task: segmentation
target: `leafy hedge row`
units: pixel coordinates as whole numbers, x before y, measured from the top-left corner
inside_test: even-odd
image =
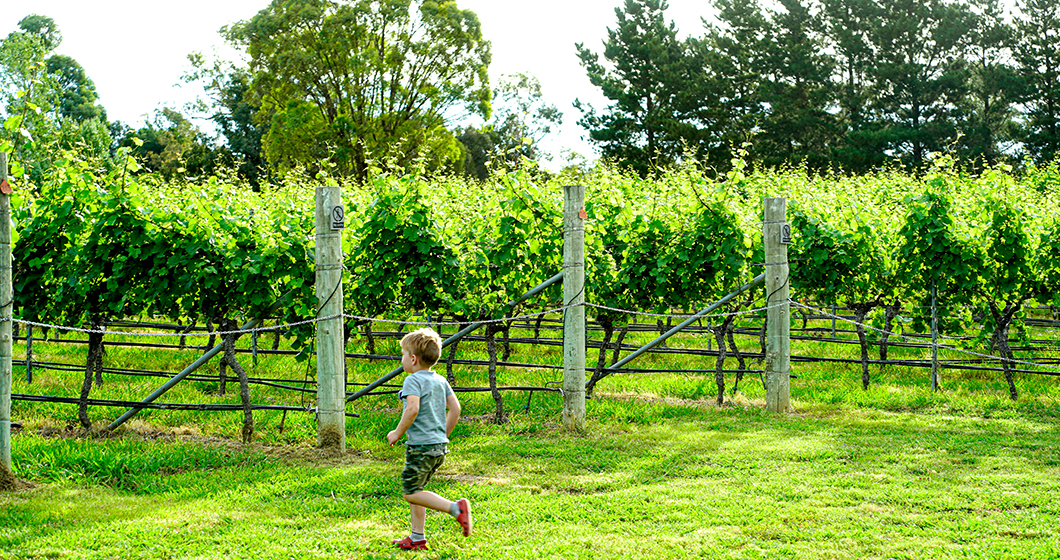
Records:
[[[1003,357],[1012,355],[1004,341],[1029,301],[1060,304],[1060,238],[1057,167],[1033,168],[1019,179],[1003,168],[969,178],[944,160],[922,178],[886,170],[860,177],[811,176],[801,170],[751,172],[736,158],[731,172],[716,179],[693,165],[673,168],[650,181],[602,165],[590,174],[544,180],[524,170],[494,177],[487,184],[452,178],[376,176],[367,185],[343,185],[347,211],[344,306],[347,313],[365,317],[448,316],[470,321],[497,318],[513,313],[503,305],[562,270],[562,183],[577,181],[587,184],[587,302],[618,308],[651,311],[692,310],[714,301],[754,276],[762,260],[761,199],[768,196],[788,197],[795,238],[791,248],[793,297],[848,305],[864,320],[882,316],[883,327],[912,304],[914,325],[919,329],[926,317],[922,307],[935,287],[941,306],[952,311],[942,326],[951,331],[973,324]],[[213,323],[255,316],[291,291],[277,315],[289,322],[313,317],[313,186],[328,177],[307,178],[292,174],[280,188],[256,194],[226,176],[168,186],[145,174],[136,179],[124,169],[102,175],[70,154],[38,185],[22,189],[13,202],[18,238],[14,246],[16,313],[22,319],[75,326],[98,326],[108,320],[149,315],[179,321],[210,319]],[[594,384],[613,334],[629,321],[628,314],[589,308],[606,333]],[[558,286],[526,305],[544,309],[561,303]],[[297,345],[307,346],[312,327],[295,331]],[[363,321],[349,321],[346,336],[371,325]],[[500,323],[486,330],[490,339],[506,327]],[[860,330],[866,360],[868,334]]]

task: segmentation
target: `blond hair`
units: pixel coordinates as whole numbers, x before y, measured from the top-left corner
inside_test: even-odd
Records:
[[[422,367],[429,368],[436,364],[440,358],[442,347],[442,341],[440,336],[431,328],[422,328],[405,335],[401,340],[401,347],[418,358]]]

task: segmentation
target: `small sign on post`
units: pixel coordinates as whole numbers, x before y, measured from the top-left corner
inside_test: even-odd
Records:
[[[344,229],[344,221],[345,217],[343,205],[336,205],[331,207],[330,211],[331,231],[338,231]]]

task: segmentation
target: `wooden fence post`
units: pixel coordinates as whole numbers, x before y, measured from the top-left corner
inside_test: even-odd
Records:
[[[940,388],[940,384],[938,362],[938,331],[937,292],[937,285],[933,281],[931,297],[931,325],[932,347],[931,378],[931,386],[933,391],[937,392]]]
[[[787,252],[787,244],[790,240],[790,229],[786,221],[786,198],[765,198],[764,205],[763,237],[765,252],[766,286],[768,314],[766,357],[766,409],[773,412],[786,412],[790,406],[790,334],[789,271]]]
[[[11,471],[11,431],[12,349],[13,306],[10,199],[6,186],[8,167],[7,154],[0,152],[0,184],[6,185],[0,191],[0,470]]]
[[[581,185],[564,186],[565,201],[564,214],[564,234],[563,297],[565,306],[575,306],[564,310],[563,344],[564,352],[563,408],[562,419],[565,429],[569,431],[584,431],[586,418],[585,394],[585,309],[581,304],[585,302],[584,285],[584,227],[586,216],[584,207],[585,187]]]
[[[317,335],[317,412],[318,446],[343,453],[346,447],[345,426],[345,395],[344,366],[345,354],[343,330],[342,252],[341,231],[344,226],[344,212],[341,199],[341,188],[336,186],[322,186],[316,188],[316,244],[315,251],[316,295],[318,299],[318,318],[331,317],[316,323]]]

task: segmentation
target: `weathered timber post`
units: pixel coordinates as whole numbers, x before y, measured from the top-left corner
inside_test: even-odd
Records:
[[[13,323],[13,298],[11,245],[10,190],[7,186],[7,177],[8,169],[7,154],[0,152],[0,471],[11,472],[11,407],[13,339],[12,335]]]
[[[786,221],[786,199],[776,198],[765,198],[764,203],[763,235],[765,251],[766,285],[768,316],[766,354],[766,409],[773,412],[786,412],[790,406],[790,333],[789,270],[786,244],[790,241],[790,228]]]
[[[316,188],[316,245],[315,252],[316,294],[319,306],[317,314],[317,412],[318,446],[344,453],[346,444],[345,431],[345,398],[344,365],[345,354],[343,326],[342,259],[341,231],[344,226],[344,212],[341,200],[341,188],[336,186],[324,186]]]
[[[26,328],[26,383],[31,384],[33,380],[33,325],[27,325]]]
[[[940,381],[938,371],[938,330],[937,293],[937,285],[933,281],[932,289],[931,312],[932,359],[931,368],[931,386],[933,391],[937,392],[940,388]]]
[[[564,350],[563,410],[562,419],[565,429],[569,431],[584,431],[586,418],[585,394],[585,308],[581,305],[585,302],[584,285],[584,227],[586,216],[584,207],[585,187],[581,185],[564,186],[565,201],[564,216],[564,235],[563,298],[566,306],[574,306],[564,310],[563,346]]]

